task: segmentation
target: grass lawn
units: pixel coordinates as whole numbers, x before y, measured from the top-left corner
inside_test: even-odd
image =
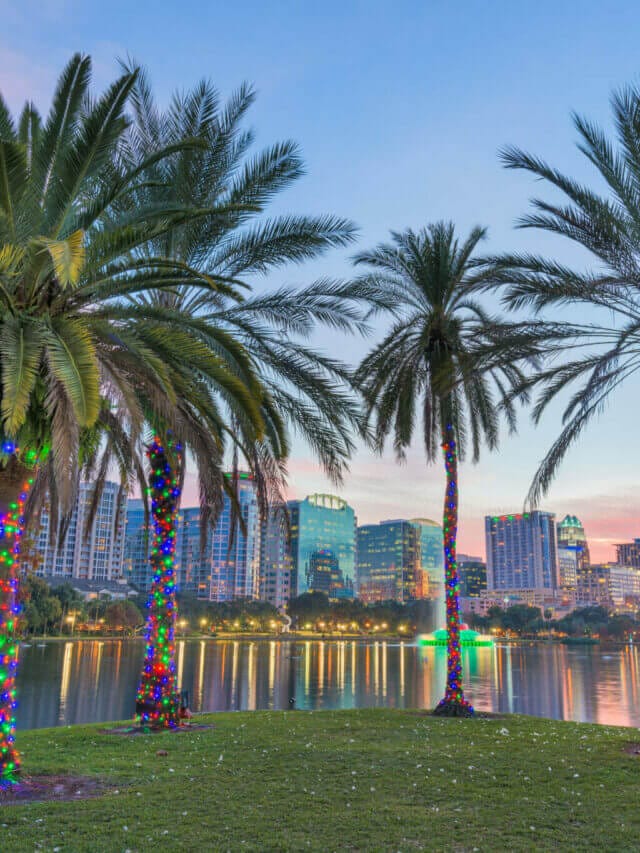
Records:
[[[408,711],[362,710],[333,712],[263,712],[218,714],[196,720],[214,722],[215,729],[178,734],[129,737],[100,734],[98,725],[20,732],[24,768],[33,774],[73,773],[99,776],[117,786],[98,798],[72,802],[47,802],[0,806],[0,849],[5,853],[40,850],[71,851],[276,851],[553,850],[640,850],[640,758],[624,751],[630,742],[640,741],[639,731],[511,716],[500,719],[446,720]]]

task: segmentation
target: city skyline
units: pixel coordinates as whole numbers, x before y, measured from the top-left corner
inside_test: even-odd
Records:
[[[572,7],[542,2],[528,19],[525,34],[517,7],[502,1],[487,5],[480,16],[468,16],[463,9],[433,8],[411,1],[404,16],[380,2],[348,8],[331,0],[320,11],[290,7],[286,27],[261,4],[249,2],[240,10],[185,1],[172,27],[172,50],[167,52],[143,9],[115,0],[110,6],[66,0],[12,4],[0,1],[11,40],[0,34],[0,87],[15,110],[29,97],[40,107],[47,105],[58,70],[76,48],[93,54],[97,88],[111,81],[117,69],[116,57],[131,56],[147,66],[161,102],[166,104],[174,87],[187,88],[203,76],[212,77],[225,97],[245,79],[256,85],[258,96],[250,121],[261,144],[290,137],[301,144],[308,174],[274,206],[274,211],[328,211],[353,218],[360,228],[359,249],[387,238],[389,228],[418,227],[441,218],[453,218],[462,231],[480,222],[490,228],[486,251],[548,249],[563,262],[582,261],[573,248],[551,238],[515,230],[514,223],[525,211],[536,184],[501,168],[496,152],[506,143],[520,144],[586,182],[595,178],[575,148],[570,112],[574,109],[610,129],[609,98],[612,90],[637,79],[635,35],[640,24],[640,9],[618,3],[616,14],[592,0],[582,4],[579,18]],[[631,454],[640,377],[634,377],[571,451],[542,509],[563,508],[580,516],[587,531],[594,560],[609,560],[615,543],[633,537],[639,517],[636,483],[640,480],[640,456]],[[334,492],[358,508],[361,523],[417,515],[440,519],[444,483],[438,464],[427,471],[421,449],[413,448],[405,466],[396,466],[389,449],[382,460],[360,447],[343,488],[336,490],[309,459],[308,450],[294,440],[289,495]],[[484,456],[479,466],[461,466],[459,549],[476,553],[483,542],[483,516],[489,512],[520,509],[536,466],[562,426],[557,406],[536,431],[523,416],[518,438],[505,438],[498,453]],[[257,291],[281,283],[304,283],[322,275],[349,276],[352,250],[330,253],[321,261],[255,280]],[[372,342],[328,333],[318,342],[355,364]],[[221,30],[230,35],[212,45],[208,34]],[[71,15],[75,23],[71,37],[66,23]],[[125,33],[119,23],[124,16],[128,23]]]

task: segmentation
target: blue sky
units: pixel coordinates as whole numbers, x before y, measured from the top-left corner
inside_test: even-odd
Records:
[[[583,262],[568,245],[512,228],[536,188],[530,178],[501,169],[496,152],[504,143],[519,143],[575,176],[593,181],[591,172],[575,148],[570,113],[575,109],[608,126],[610,91],[627,82],[639,82],[640,5],[628,2],[463,2],[454,4],[431,2],[326,2],[315,8],[304,2],[167,2],[144,3],[61,0],[0,1],[4,25],[0,37],[0,89],[16,110],[27,96],[45,108],[60,68],[77,49],[93,55],[96,86],[105,86],[117,73],[115,57],[130,55],[148,67],[159,99],[165,102],[174,88],[187,88],[203,76],[213,79],[224,95],[247,79],[260,93],[248,121],[256,130],[258,145],[289,137],[301,143],[309,174],[279,200],[278,209],[300,212],[333,212],[352,218],[360,228],[360,248],[385,239],[390,229],[418,227],[441,218],[453,219],[462,232],[478,222],[489,227],[488,249],[544,249],[567,261]],[[568,458],[544,506],[560,515],[570,512],[581,516],[600,559],[613,557],[611,543],[640,533],[638,491],[640,459],[636,441],[640,380],[627,385]],[[501,452],[461,471],[461,550],[483,553],[482,515],[520,508],[535,467],[559,429],[559,410],[555,409],[535,431],[524,416],[518,438],[505,438]],[[397,466],[390,452],[381,459],[361,450],[341,493],[354,505],[361,522],[401,516],[440,516],[443,482],[440,466],[426,469],[418,446],[405,466]],[[348,276],[350,252],[337,252],[312,265],[290,269],[255,286],[307,282],[320,275]],[[291,494],[333,489],[299,446],[291,463]],[[330,335],[318,336],[319,345],[354,362],[365,352],[368,343]]]

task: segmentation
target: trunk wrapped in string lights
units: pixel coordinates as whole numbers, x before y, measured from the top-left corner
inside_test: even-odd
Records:
[[[462,673],[460,633],[459,581],[456,554],[456,542],[458,519],[457,454],[455,435],[452,425],[448,424],[444,433],[442,446],[444,455],[446,472],[446,489],[444,505],[443,522],[447,642],[447,681],[445,695],[436,708],[435,713],[439,715],[468,717],[474,714],[473,707],[464,698]]]
[[[156,436],[146,451],[150,466],[148,494],[150,498],[153,524],[153,537],[150,559],[153,574],[150,594],[147,606],[146,656],[137,695],[136,716],[140,724],[153,727],[176,728],[179,724],[179,691],[177,681],[175,659],[175,632],[177,611],[175,566],[176,520],[180,497],[178,474],[182,462],[181,447],[167,439],[164,443]]]
[[[18,569],[19,565],[20,539],[24,529],[24,505],[33,480],[31,469],[20,461],[18,448],[10,441],[4,440],[1,448],[2,456],[7,459],[7,463],[0,473],[0,788],[16,783],[20,767],[19,755],[15,747],[17,698],[16,679],[18,664],[20,606],[18,601],[19,583]],[[29,456],[35,461],[35,453],[30,452]]]

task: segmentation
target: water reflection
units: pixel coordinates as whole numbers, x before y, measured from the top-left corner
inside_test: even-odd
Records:
[[[177,645],[177,668],[182,686],[190,691],[193,710],[287,709],[292,699],[298,709],[369,707],[433,707],[441,695],[446,676],[446,658],[443,648],[419,649],[409,643],[350,641],[224,641],[180,640]],[[463,653],[469,697],[479,709],[501,712],[517,712],[562,719],[593,721],[601,723],[640,726],[640,707],[635,703],[639,685],[638,649],[632,646],[617,650],[549,645],[466,649]],[[19,684],[19,725],[23,728],[130,718],[132,714],[137,680],[145,648],[140,641],[86,641],[45,643],[21,649]]]

